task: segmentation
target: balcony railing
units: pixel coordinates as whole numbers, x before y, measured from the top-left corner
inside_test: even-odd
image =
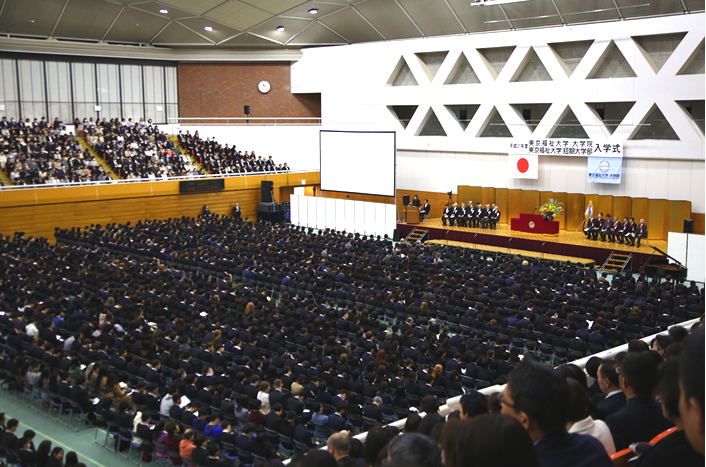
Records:
[[[287,118],[267,117],[253,117],[223,118],[219,117],[211,118],[193,117],[189,118],[183,117],[177,118],[168,118],[168,123],[178,125],[203,125],[248,126],[321,126],[321,117],[293,117]]]

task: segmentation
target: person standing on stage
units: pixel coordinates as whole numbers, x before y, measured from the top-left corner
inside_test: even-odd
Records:
[[[418,197],[418,195],[414,195],[414,197],[410,206],[418,208],[421,207],[421,203]]]
[[[611,219],[611,215],[607,214],[600,231],[601,241],[603,242],[607,242],[606,238],[610,233],[611,230],[613,226],[613,222]]]
[[[451,207],[450,209],[448,202],[445,206],[442,216],[442,222],[443,226],[447,226],[447,221],[451,222],[450,215],[451,217]],[[454,224],[449,224],[452,225]]]
[[[611,229],[609,234],[609,238],[608,242],[613,243],[617,242],[616,241],[616,237],[622,236],[621,235],[621,231],[623,224],[624,223],[620,222],[619,218],[616,214],[615,218],[615,221]],[[622,243],[622,237],[619,242]]]
[[[648,232],[646,224],[644,219],[640,219],[640,223],[637,227],[636,237],[637,239],[637,245],[638,249],[640,247],[641,239],[647,239],[648,235]]]

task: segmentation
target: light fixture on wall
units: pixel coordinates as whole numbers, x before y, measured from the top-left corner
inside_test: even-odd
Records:
[[[285,30],[284,26],[279,26],[275,29],[279,32],[283,32]]]

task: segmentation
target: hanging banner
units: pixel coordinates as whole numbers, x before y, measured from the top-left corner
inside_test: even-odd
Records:
[[[534,139],[522,139],[516,138],[509,143],[508,154],[556,155],[565,156],[572,156],[623,157],[623,146],[622,142],[609,142],[605,140],[570,139],[556,138]]]
[[[621,178],[623,157],[587,157],[588,165],[588,182],[595,183],[621,184]]]

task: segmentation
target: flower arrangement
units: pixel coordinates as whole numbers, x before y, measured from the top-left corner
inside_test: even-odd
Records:
[[[563,203],[558,201],[554,199],[550,199],[542,205],[538,211],[542,214],[551,214],[552,219],[557,217],[563,212],[564,208]]]

